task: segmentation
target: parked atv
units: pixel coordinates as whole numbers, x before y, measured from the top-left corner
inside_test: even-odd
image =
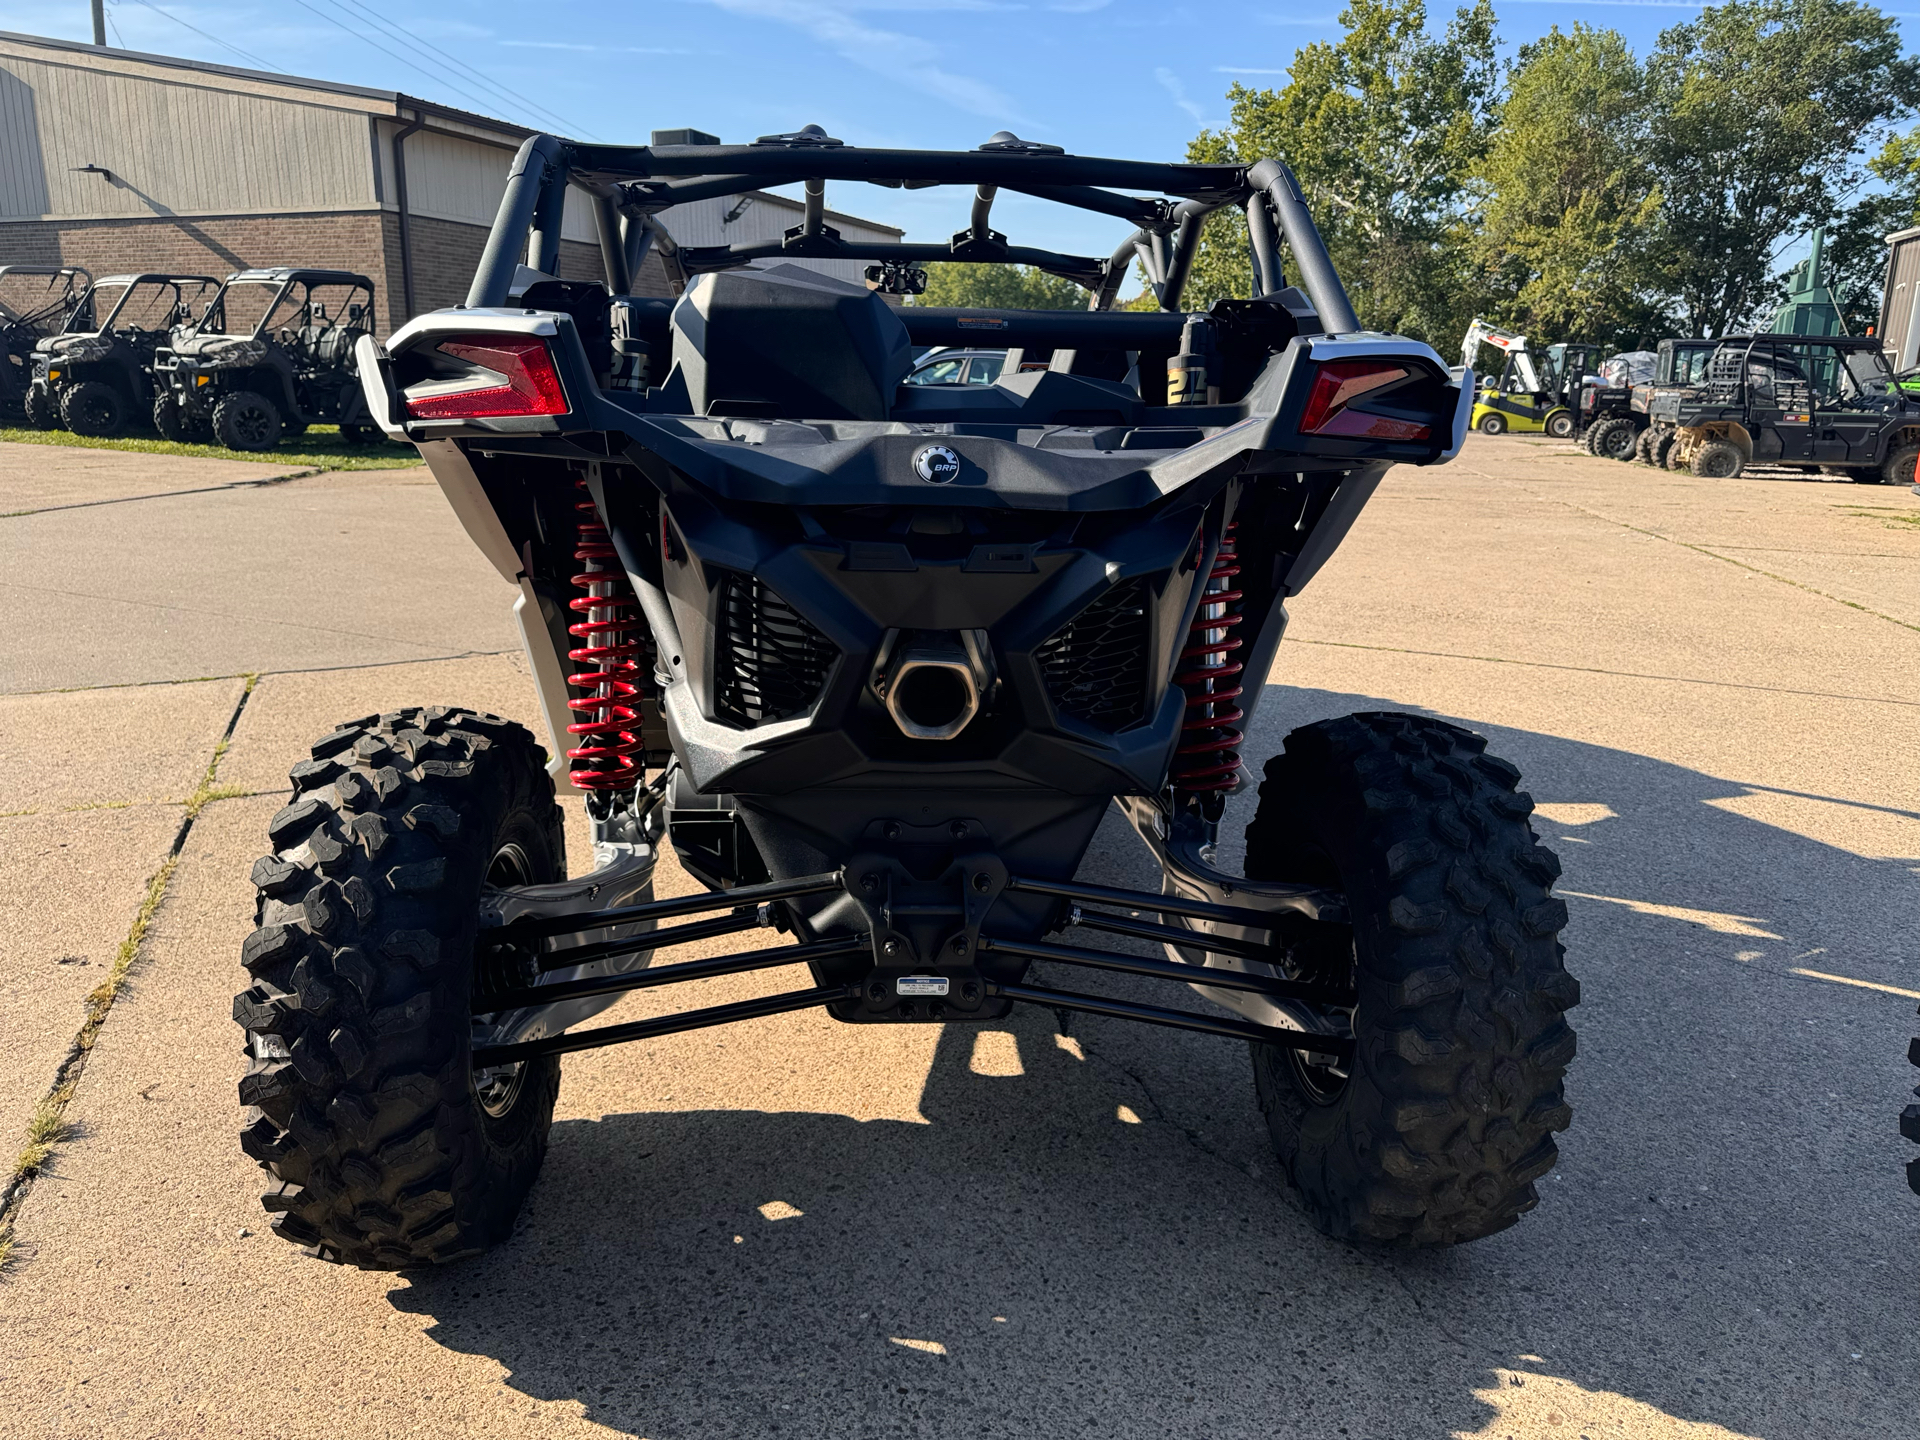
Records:
[[[1630,402],[1638,428],[1632,461],[1664,469],[1672,452],[1674,431],[1669,420],[1655,417],[1656,403],[1663,395],[1673,399],[1657,408],[1665,416],[1686,397],[1699,391],[1705,384],[1709,359],[1720,341],[1703,338],[1671,338],[1658,343],[1654,373],[1650,382],[1634,384]]]
[[[163,383],[153,411],[154,426],[172,439],[203,432],[231,450],[269,450],[285,435],[297,435],[313,424],[336,424],[349,444],[379,440],[355,373],[354,344],[372,328],[373,284],[367,277],[341,271],[281,267],[237,272],[226,279],[199,322],[176,333],[157,367]]]
[[[541,1165],[564,1052],[813,1009],[854,1025],[997,1024],[1017,1005],[1186,1029],[1246,1042],[1274,1147],[1308,1214],[1329,1235],[1411,1246],[1464,1242],[1503,1229],[1532,1207],[1569,1115],[1561,1078],[1575,1051],[1554,856],[1535,840],[1517,770],[1470,730],[1423,715],[1367,712],[1296,728],[1258,783],[1242,876],[1213,863],[1230,797],[1255,788],[1240,755],[1295,597],[1327,562],[1390,465],[1447,462],[1466,437],[1473,386],[1422,342],[1363,331],[1284,164],[1151,164],[1080,158],[1003,133],[970,153],[856,149],[812,128],[743,145],[597,146],[534,135],[521,148],[468,302],[357,346],[368,408],[388,434],[417,444],[470,536],[510,583],[556,759],[515,722],[435,705],[352,719],[318,740],[255,868],[258,927],[244,946],[245,1151],[268,1169],[277,1231],[327,1257],[375,1269],[453,1260],[504,1239]],[[1089,289],[1089,311],[908,309],[782,258],[921,261],[1038,264]],[[825,182],[964,186],[973,220],[950,247],[844,240],[824,225]],[[680,194],[717,195],[805,184],[807,214],[781,241],[677,245],[659,218]],[[1017,247],[989,228],[991,196],[1011,187],[1134,223],[1109,259]],[[1207,214],[1243,207],[1256,257],[1256,297],[1182,311],[1182,290]],[[800,963],[802,987],[595,1028],[575,1028],[626,992]],[[915,346],[964,344],[984,330],[1055,359],[982,385],[904,385]],[[569,184],[596,212],[606,286],[544,280],[507,305],[518,257],[551,276]],[[1110,804],[1124,813],[1164,876],[1158,893],[1083,882],[1075,872]],[[586,797],[595,869],[570,880],[556,783]],[[1101,971],[1190,987],[1204,1003],[1122,997],[1062,980]],[[659,963],[684,942],[772,929],[792,943]],[[712,893],[654,900],[651,869],[665,843]],[[1113,309],[1135,255],[1148,255],[1159,314]],[[629,295],[649,251],[665,260],[677,302]],[[622,390],[611,377],[642,351],[653,386]]]
[[[1635,412],[1631,403],[1635,386],[1652,381],[1658,360],[1654,352],[1634,351],[1616,354],[1598,366],[1599,375],[1580,386],[1581,446],[1596,457],[1627,461],[1632,459],[1640,432],[1646,423],[1643,415]]]
[[[1723,338],[1712,353],[1704,387],[1659,399],[1651,410],[1655,421],[1672,427],[1673,443],[1667,462],[1670,468],[1687,468],[1698,477],[1731,478],[1756,463],[1841,474],[1862,483],[1913,484],[1920,455],[1920,403],[1900,392],[1877,338],[1766,334]]]
[[[33,372],[32,359],[37,342],[63,329],[92,277],[80,267],[28,265],[0,265],[0,420],[15,424],[29,419],[27,404]],[[49,428],[34,421],[36,428]]]
[[[58,422],[78,435],[107,437],[119,435],[132,426],[144,426],[153,406],[155,352],[166,343],[169,329],[192,319],[192,307],[218,284],[211,277],[162,273],[142,273],[101,278],[88,286],[61,332],[36,343],[27,409],[32,423],[46,427]]]

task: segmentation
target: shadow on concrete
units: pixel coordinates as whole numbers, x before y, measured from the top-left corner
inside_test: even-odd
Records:
[[[1533,794],[1581,823],[1540,822],[1568,862],[1562,890],[1611,899],[1571,900],[1570,963],[1586,988],[1570,1090],[1577,1117],[1540,1209],[1492,1240],[1443,1252],[1385,1255],[1332,1243],[1308,1228],[1278,1181],[1239,1044],[1104,1021],[1075,1022],[1080,1059],[1031,1013],[1009,1025],[1024,1074],[976,1074],[973,1033],[950,1026],[939,1040],[916,1124],[816,1114],[721,1111],[625,1114],[557,1126],[548,1167],[515,1241],[474,1264],[414,1276],[390,1298],[450,1350],[495,1358],[521,1393],[579,1404],[593,1423],[655,1440],[770,1435],[1195,1435],[1407,1437],[1505,1433],[1502,1369],[1569,1382],[1568,1436],[1671,1416],[1774,1439],[1904,1434],[1920,1372],[1910,1341],[1920,1314],[1906,1268],[1911,1216],[1893,1118],[1906,1084],[1911,1001],[1791,975],[1796,965],[1916,988],[1904,947],[1920,921],[1913,862],[1869,860],[1723,809],[1744,787],[1618,750],[1480,726],[1525,772]],[[1367,696],[1277,690],[1248,751],[1264,757],[1293,724],[1347,710],[1393,708]],[[1144,855],[1115,819],[1101,834],[1083,876],[1145,884]]]

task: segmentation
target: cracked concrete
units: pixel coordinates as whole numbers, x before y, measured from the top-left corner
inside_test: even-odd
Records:
[[[165,675],[204,645],[270,674],[243,714],[221,775],[265,794],[211,804],[194,827],[131,983],[108,1019],[69,1114],[79,1127],[17,1217],[21,1260],[0,1287],[0,1414],[34,1436],[229,1435],[271,1421],[286,1436],[1152,1435],[1318,1437],[1895,1437],[1909,1432],[1920,1302],[1899,1246],[1913,1214],[1892,1119],[1906,1096],[1920,906],[1920,756],[1906,739],[1920,696],[1920,635],[1902,625],[1920,588],[1920,547],[1876,513],[1920,514],[1908,492],[1780,481],[1692,482],[1514,440],[1473,442],[1455,467],[1391,475],[1345,548],[1304,596],[1245,749],[1256,771],[1294,725],[1356,709],[1409,708],[1469,723],[1520,766],[1567,871],[1570,964],[1586,990],[1569,1093],[1577,1115],[1537,1211],[1480,1245],[1417,1255],[1362,1252],[1318,1237],[1287,1198],[1240,1045],[1077,1015],[1066,1046],[1043,1011],[993,1027],[1003,1063],[978,1071],[963,1027],[853,1027],[802,1014],[569,1057],[549,1161],[516,1237],[482,1260],[412,1276],[366,1275],[309,1262],[265,1233],[257,1171],[234,1146],[239,1041],[226,1012],[252,907],[246,876],[287,767],[335,719],[404,703],[479,702],[539,725],[512,655],[435,660],[394,643],[396,609],[441,595],[440,651],[511,651],[503,594],[457,577],[475,556],[400,483],[356,479],[354,515],[421,520],[407,563],[355,523],[254,596],[245,540],[293,487],[166,500],[207,526],[198,600],[224,615],[353,575],[360,621],[321,646],[303,629],[193,639],[164,608],[130,612],[114,645],[40,656],[35,687]],[[109,690],[67,741],[56,696],[16,772],[48,798],[177,794],[214,744],[184,686]],[[23,914],[46,946],[73,935],[90,897],[104,937],[160,838],[108,842],[141,811],[48,811],[31,822],[103,856],[67,911],[56,874],[18,868],[0,945]],[[770,971],[625,998],[608,1022],[789,988],[796,975]],[[1092,882],[1154,886],[1146,853],[1110,815],[1080,873]],[[0,969],[0,1022],[72,1004],[36,971]],[[152,737],[153,764],[91,766],[87,741],[113,725]],[[1795,555],[1774,580],[1726,563],[1763,546]],[[103,534],[134,525],[146,502],[87,511]],[[1221,863],[1237,865],[1244,795],[1223,834]],[[1106,976],[1103,989],[1165,999],[1153,982]],[[693,886],[669,861],[662,892]]]

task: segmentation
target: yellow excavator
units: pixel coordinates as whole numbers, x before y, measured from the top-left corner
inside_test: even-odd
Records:
[[[1503,353],[1505,360],[1497,382],[1480,388],[1471,414],[1472,427],[1491,436],[1508,432],[1544,433],[1557,438],[1571,438],[1578,427],[1578,417],[1563,392],[1567,389],[1528,347],[1527,337],[1475,318],[1463,339],[1462,363],[1472,369],[1483,343]]]

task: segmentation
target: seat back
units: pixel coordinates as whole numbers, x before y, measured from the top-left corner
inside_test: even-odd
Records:
[[[905,325],[877,293],[788,264],[764,270],[738,270],[703,276],[693,284],[671,313],[672,364],[684,383],[692,413],[796,419],[886,420],[896,388],[910,369],[911,349]]]

